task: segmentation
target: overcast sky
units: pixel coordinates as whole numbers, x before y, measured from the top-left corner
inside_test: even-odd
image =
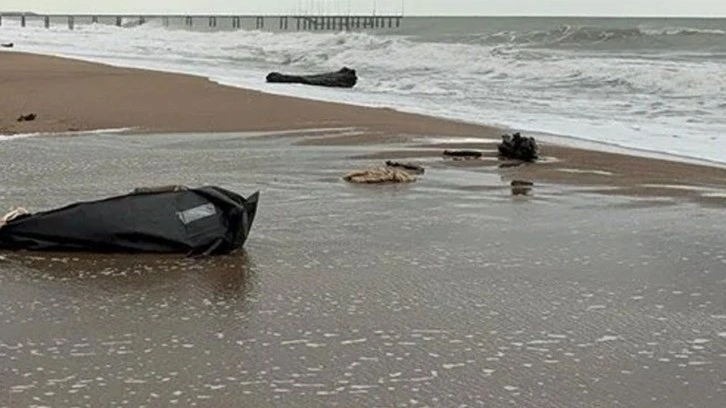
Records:
[[[428,15],[570,15],[641,16],[726,16],[726,0],[405,0],[405,14]],[[370,13],[375,7],[378,13],[401,13],[402,0],[0,0],[0,11],[25,10],[41,12],[122,12],[225,13],[291,13],[300,9],[344,14],[349,10],[354,13]]]

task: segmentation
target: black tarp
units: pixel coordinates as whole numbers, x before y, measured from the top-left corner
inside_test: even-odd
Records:
[[[139,252],[209,254],[227,253],[242,247],[247,238],[256,214],[259,192],[246,199],[235,193],[213,185],[191,189],[181,188],[137,189],[133,193],[97,201],[76,203],[59,209],[21,216],[0,227],[0,248],[14,249],[110,252]]]

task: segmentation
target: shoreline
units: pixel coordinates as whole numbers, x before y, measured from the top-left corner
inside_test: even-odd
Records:
[[[171,70],[137,67],[98,61],[93,58],[83,59],[70,55],[11,50],[5,52],[62,59],[82,62],[115,68],[184,76],[203,79],[218,86],[286,98],[290,98],[314,102],[377,110],[389,110],[401,114],[421,117],[463,125],[491,129],[497,129],[501,134],[519,131],[546,143],[581,150],[590,150],[652,159],[726,168],[726,161],[722,162],[699,157],[689,156],[674,153],[627,146],[570,135],[551,133],[542,131],[521,129],[492,123],[480,123],[442,116],[434,116],[426,113],[388,107],[384,107],[328,100],[312,96],[306,97],[293,95],[283,92],[275,92],[229,84],[205,75]],[[0,137],[7,136],[13,136],[13,134],[3,134],[0,126]],[[37,132],[42,134],[59,132]],[[143,131],[142,129],[133,128],[134,130]],[[103,129],[86,129],[92,131]]]
[[[455,163],[451,165],[483,169],[498,173],[504,178],[523,178],[536,182],[584,185],[597,189],[616,186],[630,194],[652,196],[649,185],[683,185],[708,188],[726,189],[726,168],[710,162],[683,162],[674,157],[642,157],[630,149],[615,147],[623,153],[568,146],[539,139],[542,160],[536,164],[503,169],[496,159],[496,146],[504,129],[397,111],[390,108],[375,108],[290,97],[218,84],[204,77],[147,70],[124,68],[72,59],[15,52],[0,52],[0,82],[5,92],[14,97],[0,100],[0,133],[30,133],[93,132],[102,129],[133,129],[133,133],[211,133],[284,131],[293,135],[316,129],[344,128],[357,130],[353,134],[317,132],[320,137],[306,136],[301,144],[377,144],[385,154],[385,144],[416,143],[416,139],[442,139],[450,142],[425,148],[457,148],[456,139],[474,139],[482,141],[469,146],[484,151],[484,160],[465,164]],[[17,123],[15,117],[33,112],[39,115],[35,121]],[[686,190],[674,188],[667,196],[684,196]],[[432,156],[430,150],[421,157]],[[416,159],[417,154],[403,156]]]
[[[625,146],[569,135],[549,133],[540,131],[529,131],[511,127],[488,123],[479,123],[440,116],[433,116],[429,114],[386,107],[379,107],[361,104],[331,101],[310,97],[291,96],[283,92],[278,93],[226,84],[205,75],[149,68],[140,68],[128,66],[58,54],[35,53],[27,51],[7,50],[0,50],[5,53],[46,57],[88,63],[108,67],[155,73],[186,76],[203,79],[218,86],[286,98],[290,98],[314,102],[378,110],[390,110],[401,114],[421,117],[463,125],[491,129],[498,129],[500,133],[520,131],[547,143],[582,150],[591,150],[652,159],[726,168],[726,162],[722,162],[703,158],[683,155],[673,153]],[[39,131],[41,132],[24,133],[18,134],[23,136],[62,133],[57,131]],[[12,133],[3,133],[2,123],[0,120],[0,137],[11,137],[17,135]],[[137,131],[143,131],[142,129],[121,127],[111,129],[129,129]],[[83,129],[83,131],[102,131],[106,129]],[[67,131],[77,132],[75,128]]]
[[[31,95],[15,92],[22,105],[40,105],[37,99],[30,101],[27,96],[50,96],[57,101],[70,103],[65,105],[55,103],[49,106],[67,117],[44,118],[39,116],[37,120],[19,125],[8,116],[8,101],[0,101],[0,134],[7,135],[22,133],[50,133],[95,130],[101,128],[134,128],[143,133],[164,132],[221,132],[282,130],[333,127],[358,127],[394,133],[443,133],[476,137],[499,137],[500,128],[469,123],[414,113],[403,112],[385,107],[372,107],[302,98],[225,85],[203,76],[138,68],[130,68],[73,58],[31,53],[12,50],[0,52],[0,60],[6,59],[0,69],[0,85],[12,92],[12,80],[17,79],[32,86]],[[90,114],[106,113],[88,102],[103,102],[103,95],[98,94],[107,91],[117,92],[109,96],[114,103],[127,102],[124,98],[134,97],[134,102],[142,102],[157,113],[152,119],[146,116],[140,106],[126,106],[123,112],[134,117],[105,117],[106,126],[93,128],[90,124],[100,122]],[[228,113],[250,113],[251,109],[268,116],[249,118],[245,121],[224,116]],[[272,116],[270,111],[260,112],[276,104],[287,104],[285,116]],[[198,107],[194,117],[181,120],[176,113]],[[188,95],[197,91],[201,97],[194,101],[173,98]],[[174,103],[177,108],[170,112],[167,106],[152,104],[160,101]],[[69,116],[75,114],[86,123],[74,122]],[[138,101],[140,96],[151,97],[154,101]],[[202,102],[214,102],[214,111]],[[363,117],[362,113],[376,113],[375,117]],[[227,101],[242,104],[237,106],[224,105]],[[110,83],[124,80],[124,87]],[[145,95],[154,86],[154,93]],[[89,90],[88,86],[104,89]],[[79,107],[94,109],[89,112]],[[420,121],[413,124],[412,119]]]
[[[37,56],[94,64],[106,67],[145,72],[184,76],[202,79],[217,86],[284,98],[288,98],[319,103],[377,110],[392,111],[400,114],[446,122],[466,126],[490,130],[495,129],[501,132],[494,138],[498,140],[501,134],[518,131],[537,138],[537,140],[546,143],[580,150],[597,151],[652,159],[726,168],[726,163],[714,160],[668,152],[625,146],[619,144],[593,140],[588,138],[562,134],[525,130],[514,127],[488,123],[480,123],[441,116],[435,116],[424,113],[394,108],[325,100],[311,96],[305,97],[290,95],[284,92],[275,92],[249,88],[242,86],[228,84],[208,76],[178,71],[149,68],[142,68],[88,59],[83,59],[67,55],[13,50],[0,50],[0,52],[15,54]],[[61,133],[57,131],[42,131],[30,133],[31,135]],[[0,137],[9,137],[15,134],[3,133],[2,123],[0,118]],[[131,129],[142,132],[147,132],[137,127],[120,127],[124,129]],[[222,132],[246,131],[250,129],[237,129]],[[82,129],[86,131],[99,131],[105,129]],[[74,132],[79,131],[74,128],[66,131]],[[280,130],[278,129],[261,129],[265,130]]]
[[[25,51],[10,50],[4,51],[0,50],[0,52],[4,52],[32,56],[37,56],[88,63],[108,67],[146,72],[185,76],[203,79],[218,86],[279,97],[296,99],[321,103],[377,110],[390,110],[400,114],[409,115],[453,123],[466,126],[470,126],[488,129],[497,129],[503,134],[507,132],[521,132],[536,136],[538,140],[543,140],[547,143],[582,150],[590,150],[669,161],[726,168],[726,163],[713,160],[667,152],[631,147],[569,135],[524,130],[512,127],[488,123],[479,123],[416,112],[387,107],[380,107],[351,103],[331,101],[309,97],[290,96],[284,93],[267,92],[261,90],[226,84],[204,75],[197,75],[188,73],[144,68],[128,67],[121,64],[114,64],[69,56],[53,54],[36,53]],[[23,133],[19,135],[49,134],[60,133],[56,131],[41,131],[28,134]],[[127,129],[133,131],[145,131],[136,127],[119,127],[108,130]],[[0,127],[0,136],[10,137],[17,135],[12,133],[1,133],[4,128]],[[85,129],[82,131],[103,131],[108,129]],[[245,131],[249,129],[231,130],[233,131]],[[76,132],[76,129],[70,129],[69,132]]]

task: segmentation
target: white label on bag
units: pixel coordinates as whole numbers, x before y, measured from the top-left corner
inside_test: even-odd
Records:
[[[215,215],[217,210],[213,204],[209,203],[186,210],[185,211],[177,212],[177,215],[182,222],[186,225],[198,220]]]

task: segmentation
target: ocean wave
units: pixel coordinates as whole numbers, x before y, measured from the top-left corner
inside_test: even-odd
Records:
[[[200,75],[225,84],[302,97],[393,108],[473,122],[522,126],[528,129],[571,134],[588,133],[620,143],[637,143],[646,147],[650,138],[686,134],[710,146],[716,144],[725,127],[726,64],[722,57],[726,51],[713,51],[704,46],[688,47],[682,51],[660,50],[650,44],[647,52],[626,52],[618,45],[684,37],[703,39],[713,35],[726,40],[720,32],[688,33],[680,27],[612,29],[571,25],[563,25],[547,30],[504,31],[453,36],[436,33],[427,36],[377,35],[360,32],[315,32],[276,33],[259,31],[227,31],[205,32],[165,28],[154,22],[132,28],[97,25],[78,26],[77,30],[0,27],[0,33],[19,44],[17,49],[75,57],[118,65]],[[336,70],[346,65],[357,70],[360,78],[354,91],[271,85],[265,84],[264,75],[272,70],[299,73]]]
[[[36,31],[27,29],[27,42],[39,41],[59,49],[96,55],[110,49],[116,59],[151,59],[172,64],[250,68],[301,72],[323,70],[336,70],[343,66],[355,67],[361,75],[360,88],[372,92],[431,95],[466,96],[499,84],[525,90],[570,89],[577,93],[599,92],[603,91],[681,97],[718,97],[726,92],[726,67],[722,63],[656,58],[648,60],[637,56],[582,54],[520,46],[485,45],[475,43],[420,41],[407,37],[373,35],[361,32],[313,33],[308,32],[278,33],[259,31],[233,31],[203,32],[164,29],[159,23],[146,25],[128,29],[98,25],[80,26],[76,33],[65,30]],[[617,30],[588,27],[563,26],[546,32],[529,31],[528,36],[562,44],[590,41],[610,41],[643,37],[643,28]],[[669,27],[648,35],[678,36],[679,27]],[[493,37],[504,38],[503,33],[494,33]]]
[[[726,49],[723,43],[726,39],[726,31],[718,29],[706,29],[683,27],[647,27],[607,28],[583,25],[569,25],[565,24],[553,29],[524,31],[518,30],[508,30],[491,33],[476,33],[448,35],[441,38],[442,42],[455,43],[489,45],[511,45],[532,47],[575,48],[584,48],[593,47],[597,49],[620,48],[655,49],[688,47],[698,43],[719,46]]]
[[[650,28],[644,28],[646,27],[638,29],[645,35],[662,36],[688,36],[697,35],[720,36],[726,35],[726,31],[718,29],[703,29],[684,27],[672,27]]]
[[[336,70],[343,66],[357,68],[361,76],[360,87],[368,91],[410,94],[451,95],[465,95],[484,87],[499,83],[537,89],[548,87],[578,89],[582,92],[606,90],[682,97],[722,95],[726,90],[726,67],[721,63],[654,58],[649,60],[635,56],[566,53],[523,46],[486,45],[461,42],[425,42],[406,37],[382,36],[359,32],[319,33],[276,33],[260,31],[233,31],[203,32],[164,29],[157,21],[131,29],[100,25],[79,26],[76,32],[65,30],[42,31],[27,30],[26,41],[37,41],[41,32],[43,44],[83,53],[87,44],[89,54],[110,50],[116,58],[151,58],[177,64],[185,63],[212,66],[249,67],[302,72],[327,69]],[[612,29],[566,25],[549,31],[529,31],[520,38],[562,44],[601,41],[624,41],[645,36],[669,36],[718,35],[719,30],[700,30],[680,27]],[[498,32],[489,36],[500,39],[515,36]]]

